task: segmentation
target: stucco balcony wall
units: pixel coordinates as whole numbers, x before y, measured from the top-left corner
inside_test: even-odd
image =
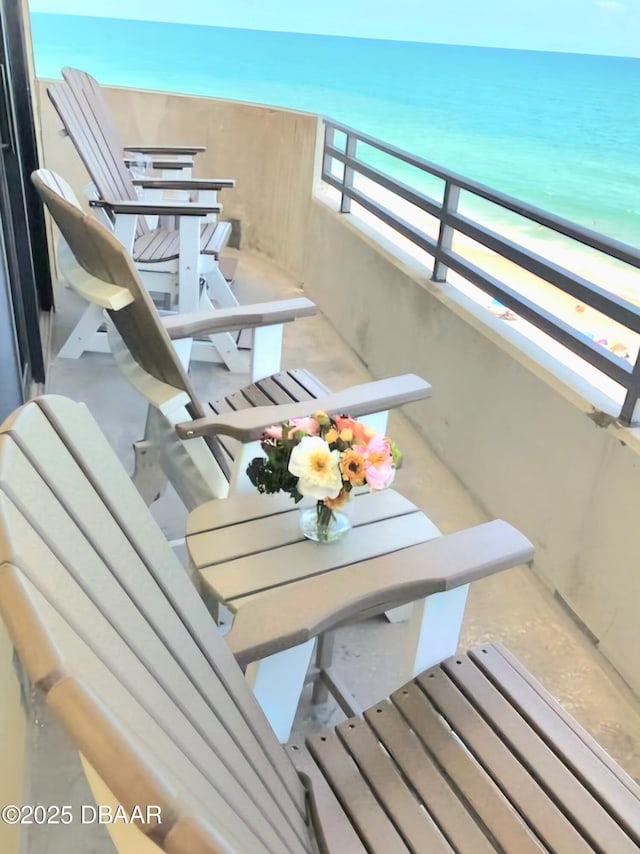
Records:
[[[278,263],[296,279],[301,280],[308,210],[313,182],[314,158],[319,119],[316,115],[252,104],[200,97],[111,87],[103,87],[125,145],[143,144],[206,145],[206,151],[198,155],[194,172],[197,177],[236,178],[236,189],[220,193],[224,219],[240,221],[240,246],[262,253]],[[47,95],[46,88],[52,81],[38,80],[45,166],[65,176],[80,198],[89,178],[69,138],[61,134],[62,124]]]
[[[535,345],[476,305],[451,286],[430,282],[430,271],[349,215],[341,215],[319,191],[319,117],[286,110],[221,100],[113,88],[106,92],[126,142],[207,144],[207,153],[198,157],[196,175],[237,178],[237,190],[222,194],[225,217],[240,220],[241,246],[264,253],[295,278],[376,377],[410,370],[423,375],[434,385],[434,399],[414,412],[414,422],[421,434],[491,516],[502,516],[524,530],[537,546],[534,570],[560,595],[636,693],[640,693],[640,662],[628,652],[640,645],[637,604],[640,599],[640,530],[635,517],[640,486],[640,436],[600,415],[593,390]],[[59,136],[60,123],[39,81],[45,165],[61,172],[79,192],[88,179],[69,140]]]
[[[432,401],[412,409],[411,419],[424,438],[490,514],[507,519],[527,533],[537,546],[534,568],[562,598],[596,638],[601,649],[636,692],[640,694],[640,663],[628,652],[640,646],[640,623],[636,614],[640,597],[640,529],[636,520],[640,485],[640,446],[637,433],[600,416],[586,396],[589,391],[561,365],[451,287],[429,281],[429,272],[349,216],[339,214],[318,198],[311,206],[304,282],[306,291],[376,377],[410,370],[426,376],[435,388]]]

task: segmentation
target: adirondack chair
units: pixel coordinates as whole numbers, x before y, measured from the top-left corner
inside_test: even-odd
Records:
[[[228,241],[231,228],[229,223],[203,220],[209,215],[222,210],[214,196],[217,191],[235,186],[233,179],[132,179],[112,138],[86,104],[79,103],[65,82],[57,82],[48,87],[48,93],[95,186],[98,197],[90,202],[98,212],[103,211],[105,224],[112,226],[116,236],[131,253],[149,290],[169,295],[171,307],[183,312],[193,312],[209,307],[212,299],[219,307],[233,307],[238,304],[219,266],[219,254]],[[83,315],[59,355],[65,358],[76,358],[87,349],[108,350],[106,339],[99,332],[100,318],[90,306]],[[239,354],[235,339],[227,334],[216,340],[215,346],[219,356],[231,370],[246,370],[246,360]],[[152,188],[158,194],[164,190],[208,193],[208,198],[189,201],[138,198],[137,187]],[[180,228],[148,227],[146,216],[177,217]],[[196,358],[211,358],[211,348],[198,347]]]
[[[49,170],[38,170],[31,178],[64,238],[58,253],[59,266],[69,281],[101,310],[105,309],[112,323],[109,333],[114,357],[129,381],[143,394],[150,404],[145,439],[137,445],[135,481],[149,503],[158,495],[167,476],[189,510],[228,493],[229,480],[238,481],[246,456],[255,450],[239,448],[233,436],[252,441],[258,438],[262,426],[298,415],[306,415],[321,404],[335,411],[347,411],[356,416],[376,413],[376,426],[384,432],[385,409],[429,396],[431,387],[423,380],[410,374],[359,386],[326,400],[329,390],[307,371],[301,369],[279,372],[283,323],[316,312],[313,303],[303,298],[184,316],[159,317],[127,253],[108,230],[81,210],[69,185]],[[175,349],[197,334],[236,329],[240,326],[254,330],[251,376],[255,383],[227,397],[204,405],[198,398]],[[226,413],[260,407],[255,424],[248,413],[238,413],[239,422],[230,424],[225,417],[228,440],[218,438],[218,429],[205,423],[205,413]],[[188,421],[199,434],[203,428],[207,434],[204,440],[195,434],[184,441],[178,438],[174,425]]]
[[[206,146],[196,145],[147,145],[141,144],[130,146],[124,145],[101,87],[97,80],[87,72],[76,68],[64,67],[61,72],[63,78],[68,85],[77,102],[89,109],[102,129],[104,136],[109,142],[110,150],[123,159],[125,166],[130,167],[138,154],[148,157],[150,167],[162,173],[165,178],[190,178],[195,157],[206,150]]]
[[[510,854],[592,852],[630,854],[640,847],[640,789],[501,645],[484,645],[427,670],[361,715],[285,748],[278,744],[228,647],[102,434],[81,404],[47,397],[23,405],[0,429],[0,612],[28,677],[71,737],[103,811],[121,809],[138,820],[107,825],[119,853],[160,849],[174,854],[334,852],[340,854],[401,852],[479,854],[498,851]],[[505,523],[493,522],[426,543],[397,556],[386,586],[368,600],[378,607],[432,589],[436,579],[455,583],[532,557],[526,538]],[[300,609],[299,626],[305,626],[310,609]],[[345,584],[345,599],[357,592]]]

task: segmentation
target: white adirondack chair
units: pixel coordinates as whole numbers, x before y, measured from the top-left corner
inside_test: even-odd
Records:
[[[114,141],[87,103],[82,105],[65,82],[57,82],[48,87],[48,93],[95,186],[97,197],[90,202],[119,240],[131,253],[149,291],[168,295],[170,308],[182,312],[194,312],[211,307],[212,301],[217,307],[228,308],[238,304],[219,265],[220,253],[229,239],[231,224],[212,220],[210,215],[219,213],[221,209],[216,197],[217,191],[235,186],[233,179],[132,179],[122,159],[122,151],[113,150]],[[109,351],[106,337],[98,331],[103,321],[97,311],[89,305],[59,354],[64,358],[76,358],[86,350]],[[197,358],[220,359],[232,370],[246,370],[246,358],[239,353],[235,337],[222,332],[214,341],[215,348],[199,346],[192,355]],[[196,201],[161,198],[163,191],[185,191],[191,198],[200,194]],[[151,227],[148,217],[166,219],[170,224]],[[137,185],[152,191],[144,198],[138,198]],[[170,227],[176,217],[178,228]]]

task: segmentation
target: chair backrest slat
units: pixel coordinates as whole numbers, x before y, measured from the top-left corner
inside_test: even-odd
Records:
[[[90,74],[82,70],[69,67],[64,67],[61,72],[64,80],[78,103],[85,103],[99,126],[112,154],[122,159],[123,149],[119,133],[114,123],[111,110],[108,105],[101,87],[97,80]]]
[[[130,175],[124,164],[122,150],[112,150],[113,143],[92,111],[82,92],[77,97],[66,82],[60,81],[50,85],[47,90],[49,96],[66,130],[85,166],[101,198],[108,200],[137,200],[138,196]],[[143,217],[139,217],[137,224],[137,236],[150,232]]]
[[[60,618],[19,569],[8,563],[0,563],[0,618],[4,620],[22,662],[34,685],[45,697],[47,703],[69,734],[84,759],[91,766],[91,784],[95,783],[96,768],[100,768],[99,781],[108,793],[117,792],[118,802],[130,813],[135,805],[152,804],[160,809],[160,827],[156,821],[143,821],[140,828],[166,850],[170,850],[170,839],[180,834],[182,825],[199,821],[189,815],[189,797],[184,797],[184,784],[177,787],[182,793],[182,804],[178,801],[176,787],[169,781],[180,777],[182,757],[177,757],[178,766],[162,767],[158,757],[167,749],[166,736],[156,731],[157,739],[148,750],[143,743],[134,743],[95,693],[64,668],[68,665],[60,651],[69,628],[63,624],[63,637],[56,636],[55,628]],[[219,823],[215,829],[210,824],[201,830],[198,845],[184,846],[176,850],[192,854],[236,851],[238,844],[232,831],[223,834]],[[83,646],[73,637],[70,644],[77,648]],[[99,660],[93,663],[98,671],[103,667]],[[95,792],[99,804],[107,801]]]
[[[70,631],[77,641],[65,641],[64,655],[68,668],[92,688],[128,727],[127,703],[137,710],[137,738],[144,732],[164,733],[183,757],[180,764],[165,751],[158,761],[180,770],[182,785],[204,805],[217,793],[224,826],[258,839],[266,851],[298,851],[307,848],[301,787],[197,593],[85,407],[63,399],[43,398],[24,407],[4,428],[0,441],[0,515],[4,528],[0,535],[5,551],[0,559],[14,563],[58,616],[57,635]],[[111,705],[111,695],[122,697],[118,710]]]

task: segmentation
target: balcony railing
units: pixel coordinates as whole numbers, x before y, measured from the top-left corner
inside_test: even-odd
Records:
[[[563,319],[452,248],[457,234],[462,235],[549,284],[636,335],[640,334],[640,307],[480,222],[476,217],[462,214],[458,208],[462,191],[471,199],[483,200],[509,216],[547,229],[549,233],[569,239],[590,248],[608,261],[615,259],[635,274],[640,268],[640,250],[490,188],[330,119],[326,119],[322,179],[340,192],[340,212],[349,213],[354,202],[433,258],[432,280],[443,283],[451,270],[550,337],[623,388],[624,394],[619,420],[627,424],[640,422],[640,355],[634,355],[632,361],[615,354]],[[360,145],[379,152],[396,165],[400,162],[418,170],[432,183],[436,178],[442,195],[439,200],[401,181],[369,162],[358,156]],[[436,222],[431,236],[410,212],[409,218],[381,201],[380,196],[410,204],[407,210],[430,215]]]

